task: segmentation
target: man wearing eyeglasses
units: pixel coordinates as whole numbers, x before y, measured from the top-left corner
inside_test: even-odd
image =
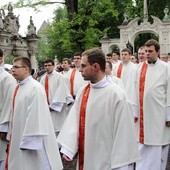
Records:
[[[70,89],[70,92],[74,99],[75,99],[76,95],[78,91],[83,85],[87,84],[87,81],[84,80],[79,70],[80,69],[81,61],[81,54],[79,53],[75,53],[73,59],[73,63],[74,61],[75,68],[69,70],[66,76],[65,76],[68,88]]]
[[[106,76],[105,68],[106,64],[105,59],[105,55],[100,48],[94,48],[83,52],[80,70],[82,75],[85,80],[89,80],[89,84],[84,86],[79,91],[75,103],[71,109],[59,135],[57,140],[62,146],[60,153],[63,153],[63,158],[68,161],[72,161],[78,151],[78,158],[77,169],[82,170],[133,170],[132,164],[138,160],[139,160],[139,153],[132,120],[131,110],[132,108],[123,90],[117,85],[111,81]]]
[[[16,84],[16,81],[13,76],[6,71],[5,70],[3,64],[3,58],[4,60],[3,53],[3,52],[0,48],[0,170],[4,170],[5,168],[6,149],[7,147],[8,141],[7,143],[6,137],[8,130],[10,118],[10,114],[11,114],[9,105],[11,104],[12,100],[11,101],[12,97]]]
[[[46,92],[47,100],[51,114],[52,119],[54,127],[56,134],[57,137],[59,133],[64,121],[67,116],[68,111],[67,110],[67,106],[71,104],[74,101],[72,97],[66,84],[66,82],[63,76],[55,70],[54,60],[49,59],[44,62],[44,67],[46,71],[46,74],[41,78],[40,82],[44,87]]]
[[[9,146],[7,151],[6,164],[6,170],[48,170],[57,169],[61,170],[63,168],[59,152],[57,143],[55,142],[56,138],[47,102],[44,88],[39,82],[32,78],[31,73],[31,62],[28,58],[24,57],[15,57],[13,63],[12,74],[19,83],[14,92],[12,99],[12,105],[11,109],[12,113],[10,126],[8,134]]]
[[[151,39],[145,43],[145,50],[147,61],[138,64],[135,74],[135,90],[133,94],[135,95],[133,99],[136,99],[132,102],[135,104],[134,107],[135,122],[137,127],[139,147],[142,159],[136,163],[136,170],[165,170],[167,161],[168,149],[168,145],[170,142],[170,69],[168,65],[164,62],[159,59],[160,47],[159,43],[155,40]]]

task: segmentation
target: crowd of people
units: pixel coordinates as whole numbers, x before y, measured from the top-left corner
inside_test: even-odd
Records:
[[[6,72],[3,65],[4,58],[2,50],[0,48],[0,158],[0,170],[63,170],[62,158],[71,163],[76,155],[78,155],[77,166],[77,170],[166,170],[170,139],[170,56],[167,54],[160,54],[160,44],[155,40],[151,39],[138,49],[138,55],[133,55],[130,49],[124,48],[120,53],[116,51],[105,55],[101,48],[94,48],[87,50],[82,53],[75,53],[72,61],[69,57],[63,59],[61,67],[57,69],[53,60],[49,59],[44,62],[44,72],[40,77],[36,71],[32,69],[30,60],[24,56],[14,58],[11,73]]]

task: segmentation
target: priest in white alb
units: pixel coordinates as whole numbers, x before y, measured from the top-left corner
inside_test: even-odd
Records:
[[[15,90],[12,101],[12,109],[11,124],[8,135],[9,145],[7,153],[6,164],[6,170],[60,170],[63,168],[57,144],[53,125],[48,105],[46,98],[46,94],[43,86],[39,82],[35,80],[30,76],[31,68],[31,63],[29,59],[25,57],[16,57],[13,62],[12,75],[20,82]]]
[[[91,81],[88,85],[84,86],[79,90],[74,104],[70,111],[58,137],[57,140],[62,146],[61,151],[63,154],[63,158],[68,161],[72,160],[77,152],[78,152],[77,170],[109,170],[113,169],[118,170],[133,170],[133,163],[140,159],[139,153],[132,120],[131,110],[132,108],[129,101],[124,92],[121,88],[107,79],[105,72],[105,55],[99,47],[85,51],[82,56],[80,71],[85,80]]]
[[[169,144],[170,142],[170,67],[164,62],[159,59],[160,45],[156,40],[150,39],[145,44],[145,50],[147,57],[147,61],[140,63],[137,67],[135,75],[135,80],[134,84],[135,84],[133,96],[134,113],[138,139],[141,156],[142,159],[136,163],[136,170],[165,170],[167,161]]]
[[[42,78],[41,77],[40,83],[44,86],[46,93],[47,99],[49,106],[55,132],[57,137],[64,122],[66,118],[68,113],[67,109],[68,105],[72,104],[74,100],[73,99],[68,88],[66,84],[66,82],[63,76],[55,70],[55,65],[53,60],[51,59],[47,59],[44,63],[44,67],[46,71],[46,72]]]

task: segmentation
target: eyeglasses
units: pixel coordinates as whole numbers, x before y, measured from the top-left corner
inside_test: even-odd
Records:
[[[13,65],[12,69],[26,68],[25,67],[27,66],[21,66]]]
[[[75,58],[72,59],[77,60],[75,59],[80,60],[82,59],[79,57]]]
[[[48,67],[53,66],[52,64],[45,64],[44,67]]]

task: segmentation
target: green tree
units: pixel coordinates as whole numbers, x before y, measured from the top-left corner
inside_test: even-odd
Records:
[[[28,0],[19,0],[17,5],[21,7],[28,6],[37,7],[37,5],[44,5],[56,3],[61,3],[65,5],[63,8],[56,9],[54,22],[51,25],[47,32],[48,39],[48,43],[46,46],[44,54],[46,53],[48,57],[54,58],[55,55],[57,55],[60,61],[63,57],[71,57],[75,52],[79,51],[83,51],[88,48],[96,46],[100,46],[100,40],[105,33],[111,38],[119,38],[119,30],[117,26],[121,25],[124,19],[123,15],[126,12],[131,20],[136,16],[143,17],[143,0],[135,0],[136,5],[134,7],[134,1],[132,0],[70,0],[61,1],[57,0],[52,2],[45,0],[38,0],[32,3],[32,1]],[[167,4],[170,8],[170,1],[168,0],[156,1],[158,0],[149,0],[148,3],[149,15],[157,16],[162,19],[164,16],[163,10]],[[145,35],[146,38],[152,35]],[[158,7],[159,5],[159,10],[154,10]]]

